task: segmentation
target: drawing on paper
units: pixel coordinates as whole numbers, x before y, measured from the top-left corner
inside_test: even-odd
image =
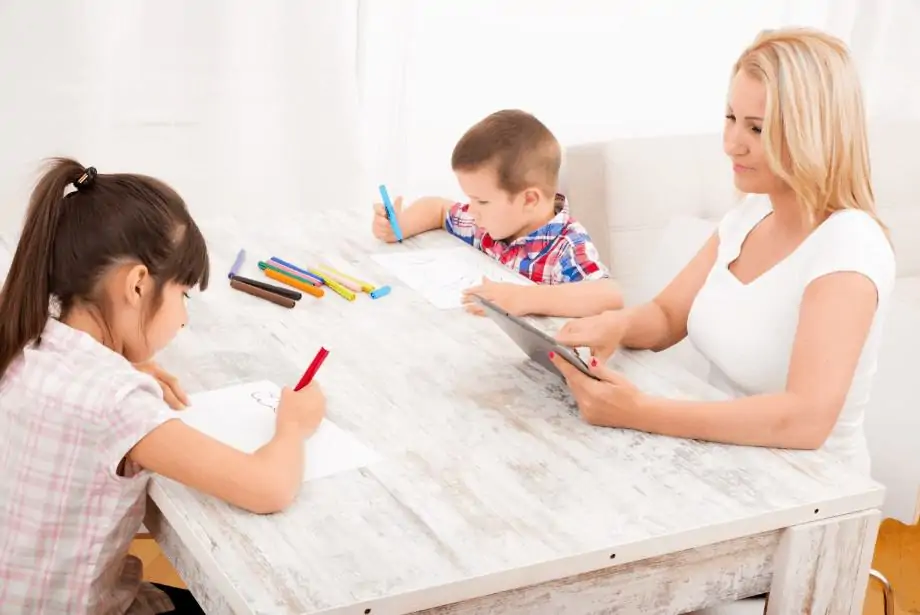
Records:
[[[273,383],[265,381],[237,385],[226,388],[192,395],[192,406],[180,414],[181,419],[188,424],[222,442],[248,453],[254,452],[272,440],[276,427],[276,408],[280,399],[280,389]],[[339,427],[325,417],[315,432],[305,443],[306,468],[303,480],[311,480],[369,465],[381,458],[352,434]]]
[[[280,402],[280,398],[277,393],[270,391],[252,391],[251,396],[254,401],[262,406],[270,409],[276,411],[277,407]]]
[[[458,247],[449,249],[417,251],[374,255],[373,258],[380,264],[388,269],[408,286],[425,297],[429,301],[441,310],[461,307],[464,290],[481,284],[484,277],[497,282],[529,284],[523,277],[509,270],[497,261],[491,260],[469,247]]]

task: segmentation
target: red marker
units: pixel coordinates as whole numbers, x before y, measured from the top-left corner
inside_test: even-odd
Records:
[[[323,346],[320,349],[296,386],[295,386],[294,391],[299,391],[310,383],[316,374],[329,353]]]

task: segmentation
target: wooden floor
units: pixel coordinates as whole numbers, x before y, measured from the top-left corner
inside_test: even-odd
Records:
[[[889,519],[882,523],[875,551],[873,567],[887,577],[896,591],[896,603],[895,614],[900,615],[920,615],[920,525],[908,525]],[[145,576],[148,580],[180,587],[185,586],[152,539],[135,540],[130,551],[144,561]],[[876,582],[872,581],[869,586],[863,615],[884,615],[881,590]]]
[[[906,525],[888,518],[881,525],[872,567],[880,572],[888,579],[895,591],[895,613],[899,615],[920,615],[920,525]],[[884,615],[881,591],[877,582],[870,581],[863,615]]]

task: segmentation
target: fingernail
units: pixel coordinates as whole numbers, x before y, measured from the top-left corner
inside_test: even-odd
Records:
[[[591,367],[597,367],[598,363],[596,359],[597,358],[592,358],[591,363]]]
[[[548,355],[551,360],[555,358],[555,352],[551,351],[550,351]]]

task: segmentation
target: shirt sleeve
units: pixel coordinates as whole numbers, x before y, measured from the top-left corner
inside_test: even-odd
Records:
[[[141,440],[152,431],[167,421],[178,417],[177,413],[169,408],[165,401],[159,384],[150,376],[139,372],[125,374],[122,380],[122,385],[117,391],[113,407],[106,414],[100,452],[106,466],[114,474],[125,455]]]
[[[469,212],[469,204],[455,203],[448,211],[445,220],[445,229],[449,233],[462,240],[477,249],[481,249],[481,241],[483,233],[481,228],[477,226],[472,215]]]
[[[855,272],[863,275],[875,284],[880,305],[886,302],[893,290],[896,276],[896,263],[893,249],[887,236],[878,222],[865,212],[853,210],[835,213],[823,223],[828,228],[818,228],[814,233],[821,233],[819,241],[815,242],[811,265],[807,275],[806,284],[826,275],[839,272]]]
[[[609,273],[602,263],[598,251],[592,241],[585,237],[575,241],[567,241],[565,247],[560,254],[557,265],[554,269],[551,278],[551,284],[558,284],[605,279],[609,277]]]

